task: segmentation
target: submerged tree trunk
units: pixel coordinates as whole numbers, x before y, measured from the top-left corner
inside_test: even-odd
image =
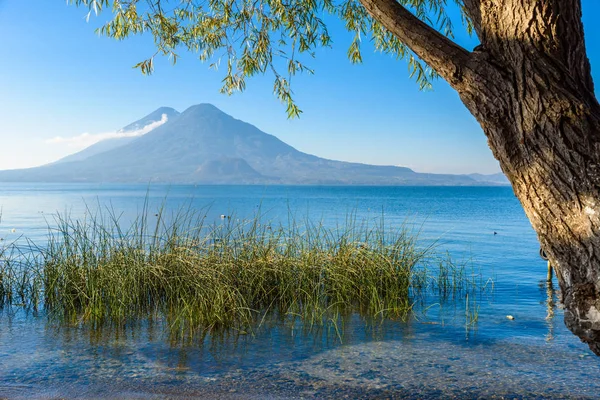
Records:
[[[580,0],[463,0],[481,44],[471,52],[464,50],[416,18],[394,0],[361,0],[367,11],[406,44],[455,88],[466,106],[480,123],[488,139],[489,145],[508,178],[557,274],[565,310],[565,324],[600,356],[600,106],[595,97],[589,62],[585,52]]]

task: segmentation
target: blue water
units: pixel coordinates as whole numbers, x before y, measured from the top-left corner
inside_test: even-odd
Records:
[[[152,214],[161,207],[171,211],[189,205],[205,214],[208,223],[220,223],[222,213],[242,220],[260,212],[264,220],[286,224],[291,215],[298,221],[318,221],[331,228],[343,224],[348,218],[375,223],[381,220],[390,228],[406,226],[418,233],[423,246],[435,242],[437,252],[448,252],[454,261],[467,264],[489,288],[470,301],[471,309],[478,307],[478,322],[467,325],[464,304],[433,305],[408,321],[386,321],[367,324],[357,316],[350,316],[341,328],[341,335],[328,329],[306,332],[290,326],[272,324],[253,335],[183,344],[171,343],[160,328],[147,323],[121,331],[92,332],[80,327],[55,326],[44,317],[14,312],[0,314],[0,398],[46,398],[50,397],[87,398],[219,397],[223,398],[374,397],[411,397],[418,398],[510,396],[520,398],[595,397],[600,385],[595,379],[600,371],[600,361],[564,327],[556,288],[545,286],[546,263],[539,258],[537,238],[510,187],[372,187],[208,186],[4,184],[0,190],[1,221],[0,236],[6,243],[27,238],[42,244],[57,212],[80,218],[99,207],[110,209],[124,221],[134,219],[147,201]]]

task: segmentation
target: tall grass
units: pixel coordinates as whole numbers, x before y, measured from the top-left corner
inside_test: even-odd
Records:
[[[167,217],[164,210],[155,215],[146,210],[132,223],[123,224],[115,213],[88,213],[86,218],[78,221],[67,216],[57,216],[56,226],[50,229],[48,244],[42,247],[30,245],[29,252],[18,251],[15,245],[0,245],[0,307],[18,304],[30,308],[42,307],[51,316],[60,320],[93,326],[120,325],[146,318],[158,318],[167,322],[172,331],[184,334],[213,331],[220,328],[246,330],[258,325],[267,315],[289,320],[300,320],[304,326],[320,325],[342,313],[356,312],[368,317],[407,319],[417,299],[433,291],[445,298],[471,290],[476,283],[465,273],[465,268],[455,266],[446,258],[436,257],[433,246],[421,247],[406,227],[393,231],[387,230],[382,220],[373,226],[350,219],[345,226],[331,229],[319,224],[299,224],[291,218],[288,224],[276,227],[262,223],[260,217],[247,221],[225,218],[220,224],[207,225],[203,214],[187,209]]]
[[[16,242],[12,242],[6,243],[4,239],[0,237],[0,310],[14,305],[24,307],[29,310],[37,311],[42,303],[43,285],[40,272],[38,269],[40,264],[34,257],[41,256],[40,252],[25,251],[22,247],[16,245]],[[31,250],[36,248],[32,243],[28,242],[25,248]]]

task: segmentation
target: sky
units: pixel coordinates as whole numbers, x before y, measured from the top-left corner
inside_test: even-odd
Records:
[[[434,82],[434,91],[420,91],[415,81],[410,78],[404,61],[368,50],[363,53],[364,64],[352,65],[345,54],[352,39],[336,20],[332,22],[333,48],[317,50],[317,58],[307,63],[316,73],[293,78],[295,98],[303,112],[299,119],[288,119],[283,105],[272,94],[272,76],[256,77],[248,80],[246,91],[229,96],[219,93],[223,72],[210,69],[193,54],[185,54],[174,67],[166,59],[157,60],[155,74],[146,77],[131,67],[154,53],[151,37],[136,37],[119,42],[96,34],[94,29],[101,25],[103,17],[86,19],[87,9],[67,5],[65,0],[0,0],[0,169],[26,168],[51,162],[82,149],[97,139],[114,137],[119,129],[165,105],[181,111],[197,103],[211,103],[232,116],[250,123],[304,152],[331,159],[382,165],[407,166],[419,172],[454,173],[497,173],[500,169],[489,148],[481,128],[461,102],[456,93],[441,79]],[[600,25],[593,20],[600,12],[600,0],[582,0],[587,49],[596,83],[600,81]],[[470,50],[476,45],[476,39],[468,36],[460,26],[456,26],[457,42]]]

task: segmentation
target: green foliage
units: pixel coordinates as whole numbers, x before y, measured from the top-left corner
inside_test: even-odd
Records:
[[[211,68],[218,68],[225,59],[226,71],[221,92],[228,94],[245,90],[246,78],[259,74],[271,73],[274,77],[274,95],[286,105],[288,117],[298,117],[301,111],[294,102],[291,86],[292,77],[299,72],[314,73],[305,63],[305,59],[314,58],[317,47],[331,47],[332,40],[325,22],[332,16],[341,19],[354,38],[348,50],[348,57],[352,63],[362,63],[361,44],[365,37],[372,42],[376,50],[407,59],[411,77],[415,78],[421,89],[429,88],[437,74],[420,60],[401,42],[368,14],[358,0],[204,0],[68,0],[73,4],[89,7],[89,13],[99,14],[103,9],[112,9],[112,18],[98,30],[103,35],[121,40],[133,35],[148,33],[154,38],[157,52],[136,65],[144,74],[152,73],[154,66],[153,60],[158,55],[166,56],[175,64],[182,49],[198,53],[200,60],[210,62]],[[446,12],[447,0],[400,0],[401,4],[407,7],[420,19],[448,36],[452,37],[452,24]],[[463,12],[463,21],[470,31],[470,22]],[[455,3],[462,8],[462,0],[449,0]]]

